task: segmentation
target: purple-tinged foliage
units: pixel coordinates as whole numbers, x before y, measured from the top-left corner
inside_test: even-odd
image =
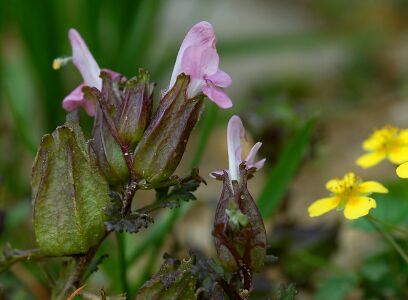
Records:
[[[203,100],[200,98],[188,99],[186,93],[189,82],[189,77],[184,74],[180,74],[173,88],[166,93],[161,100],[158,108],[152,120],[143,137],[137,146],[134,155],[135,158],[133,167],[136,174],[150,183],[156,183],[165,180],[171,176],[179,164],[184,153],[190,134],[198,121],[203,108]]]

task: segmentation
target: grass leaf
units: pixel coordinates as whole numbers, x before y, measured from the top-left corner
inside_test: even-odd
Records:
[[[291,181],[295,174],[309,146],[311,136],[315,123],[315,119],[313,118],[306,122],[306,123],[288,144],[284,149],[273,170],[269,173],[267,181],[258,199],[257,204],[263,218],[265,219],[271,216],[276,210],[280,202],[283,198]]]

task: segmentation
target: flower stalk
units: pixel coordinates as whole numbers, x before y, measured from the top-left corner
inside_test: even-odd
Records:
[[[408,266],[408,256],[407,254],[396,241],[389,232],[388,232],[381,226],[376,223],[375,219],[369,215],[368,214],[367,219],[375,230],[380,233],[383,238],[394,248],[404,261]]]

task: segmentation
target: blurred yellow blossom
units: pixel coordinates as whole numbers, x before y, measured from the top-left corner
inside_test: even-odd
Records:
[[[336,208],[339,210],[344,208],[344,217],[351,220],[359,218],[368,214],[370,209],[376,207],[376,202],[373,198],[367,197],[372,193],[388,193],[388,191],[381,183],[374,181],[363,181],[353,173],[349,172],[341,179],[333,179],[327,182],[326,187],[331,193],[330,197],[320,199],[311,204],[308,209],[310,217],[316,217],[326,213]]]
[[[363,149],[369,152],[357,159],[356,164],[364,168],[368,168],[374,166],[384,159],[388,159],[395,164],[400,164],[408,161],[408,129],[401,129],[388,125],[376,131],[366,140],[362,144]]]
[[[396,170],[397,175],[401,178],[408,178],[408,162],[404,162],[406,163],[401,164]]]

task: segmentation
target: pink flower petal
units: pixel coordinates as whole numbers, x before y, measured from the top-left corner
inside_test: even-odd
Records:
[[[230,180],[239,180],[239,166],[242,161],[242,151],[241,140],[245,135],[245,131],[241,120],[238,116],[235,115],[230,118],[228,125],[227,132],[228,158],[229,160],[229,170]]]
[[[220,69],[218,69],[217,72],[212,75],[206,77],[207,80],[209,80],[214,83],[214,85],[224,88],[225,88],[231,85],[232,84],[232,80],[230,76],[225,72]]]
[[[257,162],[253,164],[248,165],[247,168],[256,168],[256,170],[258,170],[262,168],[263,168],[264,164],[265,164],[266,158],[264,158],[262,159]]]
[[[73,55],[73,62],[80,72],[83,78],[86,85],[100,89],[101,89],[102,81],[99,77],[100,73],[100,69],[97,63],[93,57],[84,41],[78,32],[74,29],[70,29],[68,34],[71,44]]]
[[[70,112],[78,108],[79,107],[83,107],[88,115],[90,116],[94,116],[95,114],[95,105],[92,101],[84,99],[84,94],[83,96],[82,88],[86,85],[83,83],[76,88],[69,94],[63,99],[62,105],[64,109],[65,110]]]
[[[220,107],[224,109],[232,107],[232,102],[231,100],[225,92],[221,89],[216,87],[212,84],[210,84],[204,86],[202,91],[206,96]]]
[[[257,142],[251,149],[247,156],[245,160],[246,161],[248,165],[253,164],[258,151],[260,148],[262,144],[261,142]]]
[[[260,148],[262,144],[261,142],[257,142],[252,148],[248,154],[245,160],[247,163],[247,168],[251,168],[255,167],[258,170],[262,168],[263,167],[266,160],[265,158],[260,160],[257,162],[255,162],[255,158],[259,149]]]
[[[179,50],[175,64],[170,82],[169,88],[170,90],[176,81],[177,76],[183,72],[181,65],[185,50],[190,47],[194,46],[198,46],[205,45],[208,47],[215,48],[215,34],[212,26],[209,22],[202,21],[193,26],[189,31],[185,37],[183,41]]]
[[[201,46],[192,46],[186,49],[182,58],[181,63],[181,71],[190,76],[190,78],[196,79],[202,79],[209,75],[217,73],[219,62],[219,57],[215,49],[202,44]]]

